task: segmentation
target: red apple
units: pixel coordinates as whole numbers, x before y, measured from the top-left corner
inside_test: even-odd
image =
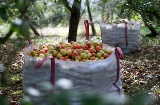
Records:
[[[48,48],[46,47],[42,49],[46,52],[44,53],[48,52]]]
[[[88,41],[87,40],[86,45],[89,47],[87,48],[91,48],[92,44]]]
[[[90,53],[94,53],[95,51],[95,49],[93,48],[89,48]]]
[[[96,51],[98,51],[102,50],[101,46],[96,46]]]
[[[104,59],[108,58],[109,56],[109,54],[106,54],[104,57]]]
[[[74,58],[78,55],[78,54],[76,50],[74,50],[71,55],[73,59]]]
[[[38,53],[38,55],[43,54],[46,52],[44,50],[40,50]]]
[[[97,59],[93,56],[89,58],[91,59],[89,60],[95,60]]]
[[[62,56],[63,57],[59,57],[60,60],[66,60],[66,58]]]

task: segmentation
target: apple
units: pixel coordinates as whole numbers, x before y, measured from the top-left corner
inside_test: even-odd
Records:
[[[38,53],[37,52],[32,50],[30,53],[30,55],[34,56],[32,57],[37,57],[38,55]]]
[[[71,43],[65,43],[66,47],[71,47]]]
[[[66,49],[66,45],[62,44],[64,45],[61,45],[61,49]]]
[[[56,45],[55,48],[55,50],[59,51],[61,48],[61,46],[60,45]]]
[[[54,50],[54,46],[53,45],[49,45],[47,46],[48,50]]]
[[[52,56],[57,59],[71,61],[81,61],[81,62],[97,60],[104,59],[108,58],[112,52],[108,50],[104,49],[102,43],[96,42],[91,42],[87,40],[86,40],[82,42],[77,42],[71,41],[70,43],[60,42],[59,43],[59,44],[54,45],[50,43],[51,44],[45,44],[41,45],[37,48],[32,49],[32,51],[28,52],[27,53],[28,56],[37,57],[43,58],[48,56]]]
[[[84,50],[84,53],[90,53],[90,51],[88,50]]]
[[[71,56],[72,54],[72,50],[71,49],[67,49],[69,50],[65,50],[67,51],[66,54],[67,56]]]
[[[44,53],[45,57],[50,56],[52,54],[48,53]]]
[[[58,52],[59,51],[53,50],[52,52],[52,56],[55,57],[57,56]]]
[[[102,56],[101,53],[98,52],[96,55],[98,59],[99,57],[99,60]]]
[[[93,42],[92,44],[95,48],[98,44],[98,42]]]
[[[40,53],[38,57],[43,58],[45,58],[45,55],[41,53],[41,55]]]
[[[48,50],[48,48],[46,47],[42,49],[45,51],[45,54]]]
[[[87,53],[87,57],[89,58],[93,55],[90,53],[91,52]]]
[[[105,58],[103,57],[99,58],[102,60]]]
[[[80,49],[76,49],[77,53],[79,54],[85,51],[81,48]]]
[[[46,47],[44,45],[40,45],[39,48],[40,50],[44,50],[42,49]]]
[[[70,41],[71,46],[74,42],[75,41]]]
[[[64,42],[59,42],[59,45],[64,45]]]
[[[86,62],[86,59],[83,59],[80,61],[85,62]]]
[[[87,54],[85,53],[81,53],[80,55],[82,59],[86,59],[87,58]]]
[[[89,48],[90,53],[94,53],[95,51],[95,49],[91,47],[92,48]]]
[[[33,51],[37,51],[39,49],[35,48],[34,47]]]
[[[71,55],[73,59],[74,58],[78,55],[78,54],[76,50],[74,50]]]
[[[88,48],[88,46],[86,45],[80,47],[84,50],[87,50]]]
[[[96,51],[98,51],[102,50],[101,46],[96,46]]]
[[[103,49],[104,52],[108,54],[111,54],[111,51],[107,50],[108,49]]]
[[[89,60],[95,60],[97,59],[93,56],[89,58],[91,59]]]
[[[87,40],[86,45],[89,47],[87,48],[91,48],[92,44],[88,41]]]
[[[38,55],[43,54],[46,52],[44,50],[40,50],[38,53]]]
[[[76,61],[81,61],[81,59],[82,59],[80,55],[77,55],[75,58]]]
[[[63,57],[67,60],[68,58],[69,60],[69,56],[66,55],[66,56]]]
[[[104,59],[108,58],[109,56],[109,54],[106,54],[104,57]]]
[[[58,58],[61,60],[66,60],[66,58],[62,56]]]
[[[63,57],[63,56],[59,51],[56,56],[58,58]]]
[[[64,49],[60,49],[60,52],[64,57],[67,53],[68,52]]]

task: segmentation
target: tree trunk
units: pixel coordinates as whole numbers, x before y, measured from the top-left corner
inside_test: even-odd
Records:
[[[71,12],[71,16],[69,24],[69,29],[68,42],[73,41],[78,41],[76,40],[77,36],[77,32],[80,18],[81,3],[81,0],[74,0],[73,7],[72,5]]]
[[[103,5],[101,13],[102,17],[101,20],[102,18],[102,22],[104,22],[105,21],[104,16],[105,10],[104,12],[105,5]]]
[[[34,27],[30,21],[28,20],[29,25],[32,30],[36,36],[40,36],[40,35],[36,29]]]
[[[93,21],[90,9],[89,1],[87,0],[86,0],[87,8],[90,21],[91,23]],[[94,24],[91,24],[92,32],[93,35],[96,35],[96,33],[95,29]]]
[[[146,27],[148,27],[151,32],[152,33],[146,36],[153,36],[154,37],[158,35],[158,32],[154,29],[152,25],[147,23],[148,20],[145,16],[141,15],[144,23]]]

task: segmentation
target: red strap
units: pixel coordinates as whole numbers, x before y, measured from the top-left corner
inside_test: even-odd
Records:
[[[32,44],[32,40],[30,38],[28,39],[29,45]]]
[[[116,83],[119,79],[120,68],[119,59],[125,58],[124,57],[123,53],[120,47],[116,47],[115,52],[116,57],[117,61],[117,74],[115,82],[113,84],[117,89],[120,94],[120,89],[116,84]]]
[[[128,24],[125,20],[121,20],[125,23],[125,32],[126,42],[126,46],[128,46],[128,29],[127,24]]]
[[[48,56],[39,61],[38,62],[35,67],[38,68],[40,68],[43,63],[47,60],[53,58],[52,56]]]
[[[46,60],[51,59],[51,76],[50,81],[52,85],[54,85],[55,77],[55,61],[53,57],[52,56],[48,56],[43,59],[39,61],[38,62],[35,67],[38,68],[42,67],[41,66]]]
[[[115,52],[116,53],[116,57],[119,59],[123,59],[124,57],[124,55],[120,47],[116,47]]]
[[[86,40],[89,40],[89,25],[88,20],[85,20],[84,23],[86,31]]]
[[[51,76],[50,80],[53,86],[54,86],[55,78],[55,62],[54,58],[51,58]]]

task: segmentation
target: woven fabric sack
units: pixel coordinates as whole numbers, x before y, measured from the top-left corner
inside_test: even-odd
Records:
[[[51,105],[47,102],[47,98],[51,95],[51,91],[50,91],[44,87],[39,85],[40,83],[45,82],[51,82],[54,87],[54,92],[59,91],[58,85],[57,87],[55,83],[55,82],[62,78],[68,79],[72,81],[73,85],[71,92],[85,92],[89,91],[104,95],[111,94],[117,96],[123,95],[123,91],[122,87],[120,65],[119,59],[123,57],[123,55],[120,48],[115,48],[117,49],[111,49],[114,50],[110,56],[107,59],[95,61],[86,62],[82,62],[66,61],[55,59],[51,57],[47,57],[43,59],[38,59],[33,57],[29,57],[26,53],[25,56],[25,62],[23,70],[23,82],[24,96],[29,96],[34,104],[35,105]],[[34,88],[37,90],[41,93],[41,96],[39,97],[28,94],[28,90],[29,90]],[[77,99],[72,97],[71,101],[71,105],[80,105],[81,102]],[[27,51],[31,50],[34,47],[30,47]]]
[[[101,31],[102,37],[102,43],[104,43],[108,44],[112,46],[120,47],[124,53],[133,52],[138,50],[141,43],[141,39],[142,39],[140,35],[140,23],[136,22],[127,22],[127,26],[125,23],[114,24],[113,22],[113,24],[99,23]]]

